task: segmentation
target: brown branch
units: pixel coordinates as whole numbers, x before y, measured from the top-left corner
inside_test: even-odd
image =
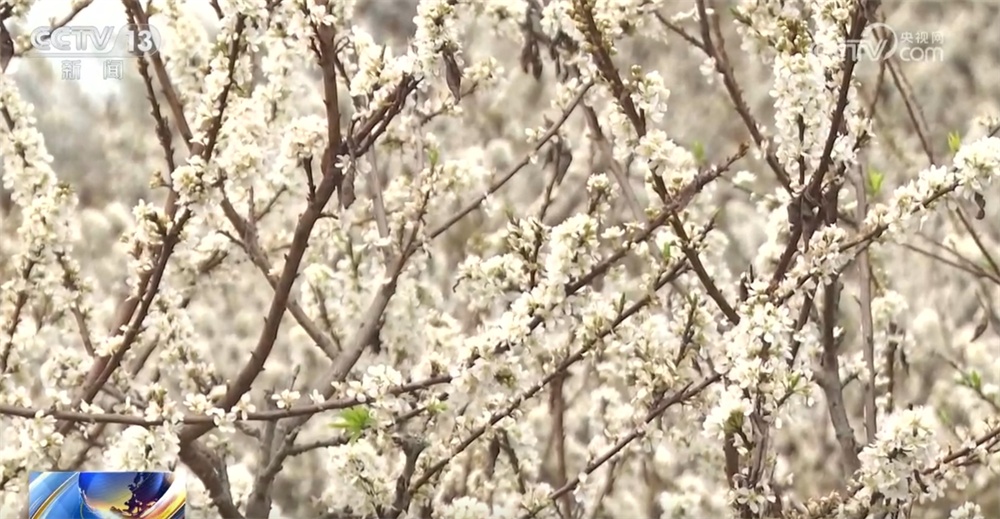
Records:
[[[126,299],[119,311],[115,334],[122,333],[122,327],[132,321],[132,325],[124,332],[122,344],[112,356],[99,358],[87,376],[83,392],[74,399],[72,407],[76,407],[82,402],[90,402],[120,365],[125,355],[140,332],[142,324],[157,293],[171,254],[179,241],[184,227],[194,214],[186,208],[181,216],[177,217],[159,249],[156,267],[140,279],[140,289],[135,296]],[[235,27],[237,36],[231,44],[228,56],[228,79],[217,102],[218,106],[217,114],[208,129],[209,143],[203,148],[199,145],[192,146],[192,154],[203,154],[202,158],[207,162],[211,156],[218,133],[221,129],[221,120],[226,108],[228,95],[234,81],[235,63],[242,45],[240,41],[246,18],[238,16]],[[137,0],[125,0],[128,14],[146,25],[148,20]],[[166,204],[168,217],[174,220],[176,210],[177,192],[172,190]],[[159,73],[162,63],[157,53],[152,53],[154,67]],[[65,435],[72,423],[64,423],[58,430]],[[163,85],[169,85],[169,78],[159,77]],[[179,115],[183,121],[183,111],[179,111]],[[164,86],[169,101],[169,90]],[[131,319],[138,308],[139,314]]]
[[[14,337],[21,320],[21,314],[28,300],[29,286],[25,286],[20,290],[18,290],[11,313],[10,322],[8,328],[4,334],[6,336],[4,349],[0,355],[0,374],[7,374],[9,356],[14,346]],[[37,263],[29,259],[21,270],[21,279],[25,281],[29,279],[33,270]]]
[[[725,297],[707,272],[699,257],[698,251],[694,248],[690,239],[684,229],[684,225],[675,213],[670,220],[671,225],[675,232],[682,242],[681,247],[687,259],[709,296],[717,305],[723,313],[732,324],[739,324],[740,320],[740,316],[732,306],[727,302]]]
[[[943,264],[969,274],[978,278],[984,278],[989,280],[996,284],[1000,285],[1000,277],[992,274],[984,270],[977,269],[975,265],[966,265],[950,259],[928,250],[906,243],[901,243],[899,246],[939,262]]]
[[[157,52],[150,52],[150,58],[155,74],[169,106],[174,116],[174,121],[185,143],[193,151],[192,142],[193,134],[184,116],[183,105],[173,86],[161,55]],[[127,11],[135,20],[139,26],[149,26],[149,19],[141,4],[138,0],[122,0]],[[241,15],[238,23],[243,24],[243,19]]]
[[[804,229],[806,218],[821,200],[823,181],[833,163],[832,153],[843,126],[845,112],[848,102],[853,74],[857,61],[856,53],[848,45],[844,52],[843,69],[837,102],[832,115],[830,130],[826,140],[820,162],[809,183],[794,198],[790,206],[792,225],[792,236],[783,252],[778,267],[773,276],[769,291],[773,291],[784,277],[791,263],[791,258],[798,247],[799,237],[805,243],[809,242],[813,229]],[[847,42],[858,41],[863,33],[867,20],[865,4],[859,3],[853,12],[851,25],[847,37]],[[805,171],[800,169],[800,174]]]
[[[568,483],[565,437],[566,433],[565,420],[566,404],[563,393],[566,377],[564,373],[553,382],[550,395],[550,414],[553,418],[552,432],[556,459],[556,484],[561,487]],[[567,494],[560,504],[563,517],[573,517],[573,503]]]
[[[708,15],[704,0],[698,0],[697,5],[702,41],[702,45],[697,47],[713,60],[716,70],[722,77],[724,86],[733,105],[751,136],[758,149],[765,150],[765,160],[780,182],[786,189],[790,189],[789,176],[781,165],[767,139],[763,134],[758,123],[744,97],[741,89],[735,77],[735,72],[726,50],[725,42],[721,31],[718,26],[718,17]],[[713,42],[713,29],[718,43]]]
[[[168,171],[167,177],[169,180],[169,173],[176,169],[176,165],[174,159],[173,138],[167,122],[161,111],[159,102],[156,96],[152,78],[149,73],[149,62],[143,54],[138,57],[138,68],[146,89],[146,96],[150,103],[151,114],[154,119],[157,136],[164,153]],[[130,22],[135,23],[135,17],[130,14]]]
[[[958,207],[955,212],[966,231],[968,232],[985,260],[992,270],[995,275],[990,277],[995,280],[995,276],[1000,276],[1000,266],[983,242],[982,239],[976,231],[966,216],[964,210]]]
[[[213,504],[217,508],[220,515],[223,519],[245,519],[236,506],[233,501],[227,475],[219,473],[226,470],[224,464],[214,459],[214,455],[197,444],[193,443],[180,451],[180,458],[184,463],[202,482],[206,489]]]
[[[834,335],[837,308],[839,300],[840,283],[837,279],[824,287],[822,330],[822,348],[820,370],[815,373],[815,380],[826,396],[828,412],[841,448],[841,458],[845,479],[849,479],[860,467],[858,456],[858,446],[848,417],[843,395],[843,386],[839,373],[839,355],[837,341]]]
[[[342,141],[340,127],[340,115],[337,95],[336,72],[331,61],[335,51],[333,43],[334,31],[331,26],[324,25],[316,29],[321,48],[321,64],[324,75],[324,88],[327,111],[328,142],[323,163],[322,180],[317,188],[315,200],[311,201],[296,225],[291,246],[285,257],[285,263],[277,283],[261,334],[248,362],[229,385],[228,391],[218,405],[227,410],[233,407],[247,391],[262,370],[276,340],[283,315],[287,307],[290,295],[313,228],[333,194],[340,186],[344,173],[336,166],[335,157],[342,154],[346,147]],[[180,434],[182,445],[192,441],[211,430],[209,425],[191,425],[184,428]]]
[[[654,15],[661,24],[672,32],[676,34],[695,47],[710,55],[712,51],[703,42],[691,35],[681,27],[671,21],[665,17],[659,12],[655,10]]]
[[[896,57],[891,55],[888,60],[888,69],[894,85],[900,94],[910,121],[917,135],[927,159],[930,164],[935,164],[937,163],[934,153],[927,135],[928,131],[926,122],[920,113],[912,92]]]
[[[141,331],[142,323],[147,315],[158,292],[171,254],[179,241],[181,231],[193,214],[189,211],[184,211],[173,225],[171,230],[163,236],[156,264],[153,269],[142,276],[146,280],[141,283],[140,297],[130,297],[125,303],[119,316],[120,325],[114,329],[114,336],[122,335],[121,343],[112,355],[98,358],[95,362],[84,383],[84,389],[72,402],[71,407],[75,408],[84,402],[90,403],[120,365],[129,350]],[[64,435],[72,426],[72,422],[64,422],[58,430]],[[125,327],[137,307],[138,312],[127,328]]]
[[[164,425],[170,419],[150,420],[140,416],[106,413],[88,413],[16,406],[0,403],[0,414],[25,418],[32,418],[37,415],[50,416],[75,423],[103,423],[153,427]],[[307,416],[327,411],[349,408],[363,403],[363,400],[356,398],[347,398],[338,400],[329,400],[319,404],[294,407],[288,409],[247,413],[245,418],[237,415],[236,421],[249,422],[259,421],[264,422]],[[451,382],[451,376],[438,376],[398,386],[389,390],[388,394],[397,395],[419,391],[433,386]],[[214,426],[214,417],[203,415],[185,415],[179,423],[194,426]]]

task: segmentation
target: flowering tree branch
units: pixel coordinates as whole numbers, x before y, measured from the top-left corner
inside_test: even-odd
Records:
[[[1000,502],[988,495],[1000,457],[998,365],[991,348],[1000,330],[996,220],[1000,117],[989,113],[997,86],[982,77],[999,42],[980,20],[996,19],[991,5],[964,6],[961,18],[868,0],[742,0],[737,2],[634,0],[424,0],[386,10],[380,1],[284,0],[122,2],[130,28],[156,29],[170,45],[136,54],[112,104],[97,107],[73,82],[54,82],[22,32],[32,0],[0,0],[0,178],[0,429],[0,514],[28,512],[27,470],[169,470],[187,474],[190,513],[223,517],[599,519],[616,515],[758,519],[933,517],[980,519],[996,516]],[[895,36],[938,27],[943,33],[920,43]],[[53,27],[67,27],[88,2],[76,3]],[[944,49],[948,60],[915,60],[914,54]],[[980,38],[957,45],[950,35],[974,33]]]

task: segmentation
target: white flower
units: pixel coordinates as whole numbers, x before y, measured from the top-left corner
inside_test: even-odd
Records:
[[[984,519],[981,507],[977,504],[971,502],[967,502],[952,510],[948,519]]]
[[[886,417],[881,426],[874,444],[867,447],[858,455],[862,465],[857,479],[867,487],[880,493],[890,500],[902,502],[917,498],[924,493],[923,487],[916,480],[914,474],[930,466],[936,461],[938,453],[938,445],[935,440],[935,422],[933,412],[929,409],[922,407],[899,411]]]
[[[130,426],[121,432],[116,441],[110,442],[105,454],[106,469],[113,470],[139,471],[148,470],[171,470],[177,462],[180,450],[180,440],[171,426],[157,427],[148,429],[137,426]]]
[[[456,499],[435,513],[435,519],[480,519],[490,516],[491,512],[490,506],[473,497],[466,496]]]
[[[299,391],[285,389],[278,393],[274,394],[270,397],[275,402],[278,409],[289,409],[300,399],[301,395]]]
[[[390,502],[395,491],[395,478],[386,457],[379,454],[369,440],[362,438],[355,441],[328,449],[327,454],[329,462],[328,473],[333,479],[321,499],[331,511],[347,510],[359,515],[374,514],[377,506]]]
[[[398,371],[391,367],[386,365],[374,365],[369,367],[364,376],[362,382],[362,389],[363,393],[372,398],[376,398],[385,395],[392,389],[402,385],[403,381],[402,375]]]
[[[756,182],[757,176],[753,173],[745,170],[741,170],[734,175],[733,179],[733,183],[739,186],[748,187],[752,185]]]
[[[237,413],[241,420],[246,420],[248,413],[252,413],[256,412],[256,406],[251,401],[250,393],[244,393],[237,404],[232,408],[233,412]]]
[[[201,415],[208,415],[210,411],[215,407],[212,402],[206,395],[200,394],[189,394],[185,396],[184,405],[190,409],[193,413]]]
[[[747,418],[751,413],[753,409],[752,403],[741,395],[740,388],[731,386],[722,392],[718,401],[706,418],[704,424],[705,433],[719,440],[724,439],[726,434],[741,430]]]

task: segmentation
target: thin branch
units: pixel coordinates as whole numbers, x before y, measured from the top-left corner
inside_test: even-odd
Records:
[[[877,373],[875,365],[874,336],[872,317],[872,274],[868,249],[860,252],[857,265],[858,269],[860,289],[861,322],[864,360],[868,374],[864,387],[864,413],[867,444],[872,444],[875,440],[877,429],[876,384]],[[863,177],[859,169],[859,174],[856,178],[857,217],[858,221],[864,221],[867,215],[867,196]]]
[[[570,115],[580,103],[593,85],[593,82],[588,82],[583,87],[561,116],[539,139],[528,154],[515,166],[491,185],[485,193],[467,205],[440,225],[427,232],[427,239],[431,240],[439,236],[467,215],[476,209],[491,195],[502,187],[522,169],[531,162],[532,156],[536,153],[551,139],[557,134]]]
[[[163,425],[171,421],[165,418],[158,420],[149,420],[141,416],[106,413],[90,413],[15,406],[7,404],[0,404],[0,415],[15,416],[25,418],[33,418],[37,416],[51,416],[59,420],[66,420],[72,423],[108,423],[152,427]],[[250,422],[257,421],[271,421],[308,416],[331,410],[345,409],[364,403],[360,398],[346,398],[337,400],[329,400],[319,404],[301,406],[280,410],[255,412],[237,416],[236,421]],[[397,395],[423,390],[433,386],[451,382],[451,376],[438,376],[392,388],[388,394]],[[205,426],[211,428],[215,422],[215,417],[204,415],[184,415],[179,423],[192,426]]]
[[[732,306],[727,302],[725,297],[710,276],[701,261],[698,252],[688,236],[680,219],[675,214],[670,220],[671,225],[677,235],[681,241],[681,247],[687,259],[709,296],[717,305],[723,313],[732,324],[739,324],[740,320],[740,316]]]
[[[549,500],[554,501],[564,495],[573,491],[580,483],[581,475],[589,475],[613,459],[632,442],[645,436],[648,430],[646,427],[638,427],[622,438],[600,456],[589,463],[579,475],[575,477],[573,481],[556,490],[549,495]],[[721,379],[722,375],[717,373],[704,379],[696,385],[689,384],[670,398],[665,399],[647,413],[644,421],[647,425],[657,418],[672,406],[682,403],[699,394],[706,388]],[[531,519],[544,510],[544,506],[521,516],[520,519]]]
[[[235,240],[246,252],[251,261],[265,277],[273,290],[277,291],[279,284],[279,279],[272,274],[272,266],[266,254],[261,247],[257,238],[257,232],[254,226],[240,216],[226,196],[224,194],[221,206],[227,218],[242,238],[242,240]],[[286,308],[300,326],[327,357],[331,360],[335,360],[337,356],[337,348],[327,336],[309,316],[293,297],[289,295],[286,302]],[[251,211],[255,210],[251,207]]]

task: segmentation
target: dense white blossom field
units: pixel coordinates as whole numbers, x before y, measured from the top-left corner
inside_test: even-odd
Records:
[[[43,470],[178,470],[188,478],[188,517],[328,519],[1000,519],[1000,30],[1000,2],[947,0],[124,0],[114,7],[135,24],[160,28],[162,48],[129,58],[115,98],[89,96],[86,84],[63,80],[52,60],[32,59],[30,0],[0,0],[0,155],[0,518],[27,517],[27,472]],[[79,0],[44,18],[66,27],[92,2]]]

